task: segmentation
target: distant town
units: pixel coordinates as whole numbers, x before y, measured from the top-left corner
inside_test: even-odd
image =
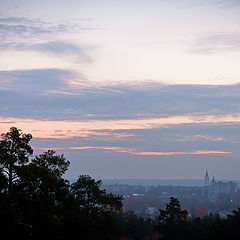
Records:
[[[169,201],[170,197],[174,197],[180,200],[182,208],[187,210],[190,217],[203,217],[210,214],[218,214],[223,218],[227,217],[233,210],[240,207],[240,190],[236,182],[230,181],[216,181],[214,175],[211,179],[207,170],[205,176],[202,180],[202,186],[187,186],[165,185],[126,184],[108,184],[104,183],[103,187],[110,193],[123,195],[124,198],[123,203],[123,211],[128,212],[130,211],[144,217],[149,217],[153,219],[159,214],[159,209],[164,208]]]

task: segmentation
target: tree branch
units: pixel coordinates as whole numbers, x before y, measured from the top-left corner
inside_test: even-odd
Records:
[[[9,172],[7,172],[7,171],[3,169],[3,172],[7,174],[9,177]]]

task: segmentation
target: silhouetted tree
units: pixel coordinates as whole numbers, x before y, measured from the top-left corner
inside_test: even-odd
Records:
[[[32,235],[41,238],[47,236],[51,236],[57,239],[61,239],[62,215],[62,209],[67,197],[69,193],[69,182],[65,180],[61,177],[66,171],[69,165],[69,161],[66,161],[63,155],[55,155],[55,151],[50,150],[34,158],[30,164],[23,166],[18,169],[18,174],[19,178],[17,182],[17,187],[20,217],[25,225],[31,225]]]
[[[3,172],[3,169],[0,168],[0,194],[4,193],[6,191],[7,187],[8,180],[7,179]]]
[[[35,157],[36,158],[32,160],[32,164],[36,165],[37,166],[42,169],[47,169],[53,176],[57,178],[61,178],[62,176],[67,170],[70,164],[70,162],[65,159],[64,155],[56,155],[55,156],[56,152],[52,150],[48,150],[48,151]]]
[[[79,210],[84,217],[84,219],[80,219],[81,221],[81,225],[85,226],[81,233],[86,239],[93,240],[102,239],[110,240],[119,239],[120,231],[115,222],[113,215],[114,211],[119,211],[122,206],[122,196],[115,195],[111,194],[107,194],[105,190],[101,189],[102,181],[96,181],[88,175],[81,175],[76,182],[71,185],[71,192],[78,203]]]
[[[120,210],[122,206],[121,199],[122,201],[122,197],[117,195],[109,194],[106,193],[106,190],[101,189],[102,184],[101,180],[95,181],[94,179],[87,175],[81,175],[76,182],[71,185],[71,191],[79,202],[79,205],[82,211],[88,216],[92,214],[96,215],[99,214],[108,212],[112,212],[114,210]]]
[[[166,203],[166,210],[160,209],[160,213],[158,217],[158,224],[156,228],[157,231],[162,235],[162,239],[167,239],[171,240],[178,239],[185,239],[184,234],[186,230],[187,222],[187,216],[188,214],[186,210],[181,210],[180,204],[177,198],[172,197],[171,196],[170,201],[167,205]]]
[[[151,237],[151,236],[153,232],[153,226],[154,222],[152,219],[148,218],[144,218],[135,214],[133,213],[135,212],[130,211],[130,212],[123,214],[125,213],[120,213],[115,216],[117,223],[121,230],[121,235],[123,239],[125,238],[135,240],[143,240],[147,237]]]
[[[11,127],[9,132],[1,134],[2,141],[1,139],[0,144],[0,166],[2,170],[7,177],[8,185],[7,191],[8,193],[8,206],[11,211],[12,206],[13,196],[13,184],[15,179],[17,179],[17,170],[18,166],[20,166],[25,165],[29,160],[29,156],[34,152],[29,144],[29,143],[32,138],[32,134],[23,134],[21,130],[16,128],[17,127]]]

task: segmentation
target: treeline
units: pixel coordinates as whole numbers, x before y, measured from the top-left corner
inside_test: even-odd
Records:
[[[171,197],[168,205],[167,203],[165,211],[160,209],[160,213],[157,219],[156,218],[155,230],[158,235],[157,239],[170,240],[199,240],[222,239],[239,239],[240,229],[240,209],[236,210],[226,218],[221,218],[218,214],[206,216],[203,218],[189,218],[186,210],[181,210],[179,201],[175,198]]]
[[[68,169],[70,163],[65,159],[63,155],[56,155],[55,152],[50,150],[40,155],[30,159],[33,151],[29,143],[32,137],[30,134],[23,134],[19,129],[12,127],[9,132],[1,135],[0,148],[0,235],[2,239],[59,239],[63,240],[72,239],[88,239],[92,240],[99,239],[118,239],[121,233],[114,219],[114,214],[120,210],[122,206],[122,197],[115,195],[106,193],[106,191],[101,189],[101,181],[96,181],[89,176],[85,175],[79,176],[76,182],[71,184],[62,177]]]
[[[70,240],[74,239],[99,240],[131,239],[136,240],[154,240],[161,239],[166,240],[187,239],[239,239],[235,236],[240,235],[240,210],[235,211],[225,219],[215,216],[209,216],[202,219],[198,218],[189,219],[187,211],[182,210],[177,199],[171,198],[165,210],[160,210],[158,217],[153,220],[140,217],[131,212],[122,213],[122,196],[107,193],[101,187],[101,181],[96,181],[87,175],[81,175],[72,185],[63,177],[70,164],[62,155],[57,155],[54,151],[50,150],[35,157],[31,157],[33,153],[30,143],[32,136],[24,133],[13,126],[10,131],[1,135],[0,146],[0,233],[2,239],[15,239],[38,240],[43,239]]]

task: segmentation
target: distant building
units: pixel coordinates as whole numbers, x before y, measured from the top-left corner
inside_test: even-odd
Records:
[[[231,194],[232,194],[236,191],[237,187],[237,183],[231,182],[233,181],[225,182],[220,181],[216,182],[214,175],[210,183],[209,179],[208,170],[206,170],[205,178],[204,179],[205,193],[208,198],[213,200],[228,199],[230,198]]]
[[[227,182],[217,181],[219,182],[214,182],[209,185],[208,188],[208,198],[213,200],[228,199],[229,199],[232,194],[236,191],[237,187],[237,183],[232,182],[232,181]]]
[[[234,193],[236,191],[237,187],[237,183],[231,182],[233,181],[227,182],[218,181],[217,183],[213,175],[213,177],[211,182],[209,181],[209,177],[207,169],[206,172],[204,180],[204,184],[206,192],[205,192],[209,199],[216,200],[225,199],[229,199],[230,195]]]
[[[211,183],[211,184],[215,184],[216,182],[214,176],[213,177]]]
[[[210,184],[209,179],[208,170],[206,170],[206,172],[204,180],[204,186],[208,186]]]

